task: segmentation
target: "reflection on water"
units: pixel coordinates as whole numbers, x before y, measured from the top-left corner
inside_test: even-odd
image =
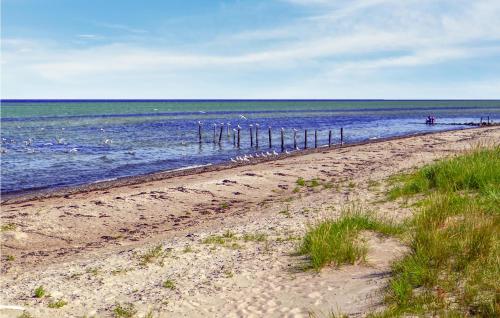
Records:
[[[273,128],[273,150],[280,151],[280,129],[285,128],[285,142],[289,151],[293,148],[293,128],[298,129],[298,145],[303,146],[303,129],[309,129],[309,146],[314,145],[314,129],[318,130],[319,145],[328,144],[328,130],[333,129],[334,141],[338,143],[340,127],[344,127],[344,139],[349,142],[420,132],[464,127],[442,125],[428,126],[424,124],[426,116],[431,113],[437,117],[437,123],[445,123],[479,121],[480,116],[490,116],[490,120],[498,121],[500,114],[500,101],[390,101],[332,102],[254,101],[250,102],[117,102],[113,103],[93,102],[24,103],[2,102],[1,189],[2,193],[51,187],[75,185],[120,177],[226,161],[232,157],[269,150],[267,132],[269,125]],[[259,124],[259,149],[250,148],[250,124]],[[241,128],[241,147],[237,150],[233,145],[233,131],[239,124]],[[220,145],[213,143],[213,124],[218,124],[215,135],[218,142],[221,122],[225,124]],[[203,143],[198,143],[198,120],[203,122]],[[228,135],[227,123],[231,124]]]

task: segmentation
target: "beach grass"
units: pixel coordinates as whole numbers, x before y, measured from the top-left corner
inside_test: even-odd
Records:
[[[134,317],[137,313],[137,311],[134,305],[130,303],[125,304],[121,304],[117,303],[115,306],[113,310],[113,314],[115,318],[130,318]]]
[[[311,227],[306,234],[299,247],[298,254],[308,256],[312,268],[318,270],[327,265],[339,266],[345,264],[353,264],[358,261],[364,260],[367,250],[365,244],[358,239],[359,233],[364,230],[377,232],[388,235],[398,234],[402,232],[402,227],[390,221],[384,221],[376,217],[372,213],[364,212],[359,204],[353,204],[344,207],[340,218],[325,220]]]
[[[500,148],[496,147],[483,149],[477,148],[463,155],[431,164],[411,174],[400,177],[398,182],[388,194],[392,198],[423,194],[424,196],[415,216],[408,224],[408,231],[413,234],[410,246],[411,252],[392,266],[394,275],[389,284],[386,301],[389,308],[373,317],[388,317],[414,315],[419,316],[425,315],[449,317],[475,316],[482,317],[498,317],[500,313],[500,245],[500,207],[499,203],[500,159]]]

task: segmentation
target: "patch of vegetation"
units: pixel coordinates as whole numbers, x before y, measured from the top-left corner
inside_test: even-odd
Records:
[[[359,205],[353,204],[343,209],[341,218],[323,221],[309,229],[299,247],[298,254],[309,256],[311,268],[318,270],[326,265],[331,264],[338,266],[345,264],[353,264],[357,261],[364,259],[367,251],[366,246],[357,239],[360,231],[365,230],[369,230],[388,235],[399,234],[403,231],[402,227],[388,221],[383,221],[368,213],[363,212]]]
[[[8,224],[2,224],[0,227],[0,232],[8,231],[12,231],[16,230],[17,226],[15,224],[11,223],[6,223]]]
[[[142,266],[146,266],[149,264],[156,262],[161,266],[165,265],[164,264],[164,260],[167,255],[161,244],[159,244],[149,249],[144,253],[139,256],[140,264]]]
[[[48,305],[49,308],[57,309],[61,308],[66,305],[67,305],[67,301],[63,300],[64,299],[59,299],[59,300],[51,302]]]
[[[183,253],[190,253],[194,251],[192,247],[190,245],[186,245],[183,250]]]
[[[27,311],[23,311],[21,315],[20,313],[19,317],[18,315],[17,318],[33,318],[33,316]]]
[[[173,290],[177,287],[175,287],[175,282],[173,280],[167,279],[169,280],[164,281],[162,285],[165,288]]]
[[[134,317],[137,313],[137,310],[136,310],[134,305],[130,303],[124,304],[120,304],[116,303],[113,312],[115,318],[130,318]]]
[[[91,267],[86,269],[86,273],[91,274],[95,276],[99,275],[100,269],[99,267]]]
[[[230,278],[234,277],[234,273],[230,270],[226,270],[225,269],[224,274],[226,278]]]
[[[411,251],[408,255],[393,265],[394,276],[390,282],[386,299],[389,308],[381,313],[373,315],[373,317],[416,316],[461,317],[467,316],[490,317],[500,317],[500,181],[500,146],[492,149],[476,149],[464,155],[434,163],[400,179],[400,183],[395,186],[388,195],[394,198],[416,194],[426,195],[417,213],[408,226],[412,234]]]
[[[14,261],[15,259],[16,258],[12,255],[6,255],[6,261]]]
[[[229,231],[227,231],[221,235],[212,235],[206,238],[202,241],[205,244],[215,244],[224,245],[227,243],[236,239],[236,235],[232,232],[228,230]]]
[[[354,189],[356,186],[356,184],[352,181],[350,181],[348,185],[348,186],[350,189]]]
[[[118,268],[111,271],[112,276],[113,275],[117,275],[126,273],[130,271],[132,271],[132,269],[130,268]]]
[[[304,180],[302,177],[300,177],[296,180],[296,184],[299,186],[305,186],[306,184],[305,178]]]
[[[426,194],[432,191],[450,192],[467,191],[473,191],[490,198],[500,204],[500,191],[499,187],[500,173],[500,146],[493,149],[475,149],[469,152],[467,155],[459,156],[428,165],[413,173],[399,176],[394,179],[395,186],[390,190],[388,195],[390,199],[422,193]]]
[[[255,233],[253,234],[245,233],[242,238],[246,242],[252,241],[257,242],[262,242],[266,240],[267,240],[267,235],[263,233]]]
[[[375,190],[381,186],[380,182],[373,180],[369,179],[371,180],[368,180],[367,185],[368,189],[371,190]]]
[[[34,297],[37,298],[42,298],[46,295],[46,291],[43,286],[41,286],[37,287],[34,291]]]

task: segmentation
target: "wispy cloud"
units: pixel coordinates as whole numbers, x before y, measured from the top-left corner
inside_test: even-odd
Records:
[[[189,48],[168,46],[146,46],[128,42],[100,44],[78,49],[64,47],[59,43],[33,45],[21,39],[4,39],[4,68],[9,77],[20,69],[30,78],[61,84],[107,78],[111,81],[122,76],[142,78],[178,78],[178,84],[200,89],[202,84],[192,78],[206,79],[223,72],[218,97],[225,97],[224,90],[242,81],[246,75],[258,73],[268,78],[280,74],[286,79],[268,89],[256,83],[255,89],[263,93],[262,97],[274,97],[288,92],[293,97],[323,97],[320,89],[330,92],[328,88],[331,83],[347,88],[348,83],[362,83],[368,73],[376,75],[392,69],[413,69],[424,66],[446,64],[474,59],[493,58],[500,55],[500,2],[491,0],[478,0],[473,2],[462,0],[445,0],[441,1],[419,0],[398,1],[394,0],[336,1],[325,1],[287,0],[290,4],[318,8],[308,15],[292,19],[276,27],[257,29],[253,28],[237,33],[228,32],[201,43],[190,44]],[[95,23],[101,27],[136,34],[146,34],[146,30],[118,24]],[[79,34],[79,39],[86,40],[100,39],[98,34]],[[484,84],[473,86],[491,93],[490,86]],[[28,55],[16,54],[24,48],[36,53]],[[286,89],[294,86],[294,79],[302,89]],[[227,50],[232,44],[239,50]],[[240,91],[240,97],[251,92]],[[304,87],[309,88],[312,95],[308,95]],[[453,86],[449,85],[447,90],[451,91]],[[500,82],[499,76],[493,83]],[[183,96],[188,97],[207,97],[203,96]],[[379,87],[391,85],[387,83]]]

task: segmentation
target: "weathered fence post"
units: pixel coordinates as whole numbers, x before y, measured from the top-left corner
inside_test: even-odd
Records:
[[[199,142],[201,145],[202,141],[202,124],[199,120],[198,125],[198,136]]]
[[[253,147],[253,126],[254,125],[250,124],[250,129],[249,127],[250,131],[250,139],[251,147]]]
[[[307,149],[307,129],[305,129],[304,134],[304,149]]]
[[[233,129],[233,147],[236,147],[236,129]]]
[[[258,132],[259,124],[255,124],[255,134],[256,148],[260,147],[259,146],[258,141]]]
[[[222,138],[224,123],[221,123],[220,130],[219,138],[218,142],[220,146]]]
[[[315,130],[315,148],[317,148],[317,130]]]
[[[340,144],[342,147],[343,143],[343,128],[344,127],[340,128]]]
[[[217,124],[214,123],[213,128],[213,142],[215,145],[216,141],[216,130]]]
[[[329,132],[329,136],[328,143],[328,147],[331,147],[332,131],[330,129]]]
[[[241,128],[238,124],[237,131],[237,148],[240,148],[240,132]]]
[[[294,145],[294,149],[295,149],[299,148],[297,146],[297,130],[295,129],[293,129],[293,135]]]
[[[227,126],[227,137],[230,137],[230,128],[231,124],[229,123],[228,122],[226,128]]]
[[[272,148],[272,137],[271,132],[271,128],[269,125],[268,132],[269,144],[269,148]]]
[[[284,128],[281,128],[281,152],[284,152]]]

